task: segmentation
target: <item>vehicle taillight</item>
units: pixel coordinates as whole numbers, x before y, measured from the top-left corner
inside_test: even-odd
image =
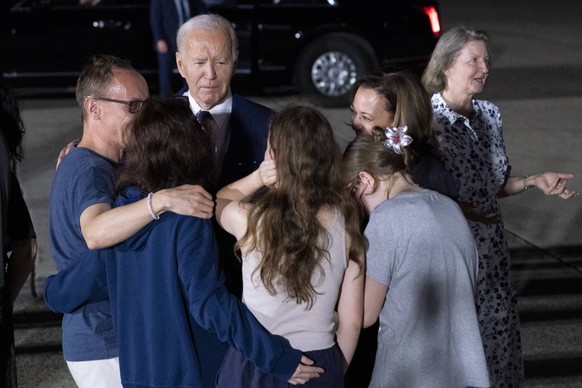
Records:
[[[441,30],[438,13],[435,7],[434,6],[430,6],[428,7],[424,7],[423,10],[429,19],[433,35],[438,36]]]

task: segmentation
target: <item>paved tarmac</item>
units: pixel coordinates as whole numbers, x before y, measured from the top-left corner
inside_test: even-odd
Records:
[[[447,27],[460,23],[486,29],[493,36],[492,47],[498,56],[483,97],[495,102],[503,114],[506,145],[514,175],[528,175],[549,170],[576,173],[570,185],[582,191],[582,137],[579,132],[582,119],[582,33],[578,15],[582,14],[582,2],[565,1],[554,7],[542,0],[504,2],[493,0],[488,8],[475,0],[442,1],[443,23]],[[515,283],[518,290],[526,377],[525,387],[582,387],[582,198],[565,201],[544,196],[535,189],[502,201],[507,235],[511,249]],[[50,388],[75,387],[63,361],[60,345],[60,317],[48,311],[41,298],[44,281],[54,270],[47,243],[47,206],[56,155],[63,145],[80,134],[80,118],[72,96],[55,99],[27,99],[20,101],[27,130],[25,145],[26,158],[20,169],[20,180],[37,230],[40,248],[33,282],[25,287],[15,306],[17,355],[20,388]],[[352,136],[351,130],[344,124],[350,119],[346,109],[323,109],[334,127],[339,144],[345,146]],[[276,109],[296,96],[261,97],[252,98]]]

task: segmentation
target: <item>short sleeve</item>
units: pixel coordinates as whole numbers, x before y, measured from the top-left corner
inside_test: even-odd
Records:
[[[390,222],[388,222],[389,213],[385,208],[386,202],[383,202],[371,216],[365,231],[365,235],[369,242],[369,245],[366,256],[366,275],[380,283],[389,286],[391,281],[392,276],[395,263],[395,246],[396,242],[393,238],[394,234],[390,230]]]

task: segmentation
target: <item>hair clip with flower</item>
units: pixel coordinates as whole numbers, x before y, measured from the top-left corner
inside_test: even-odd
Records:
[[[387,147],[393,150],[396,154],[401,154],[401,148],[407,146],[413,142],[412,137],[406,134],[407,129],[408,129],[406,125],[398,127],[391,128],[387,126],[385,129],[385,134],[387,138],[383,144]]]

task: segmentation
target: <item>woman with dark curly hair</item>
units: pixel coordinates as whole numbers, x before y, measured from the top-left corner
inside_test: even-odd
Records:
[[[356,134],[371,134],[374,127],[393,127],[406,126],[408,134],[415,138],[407,157],[410,159],[407,164],[411,175],[416,183],[422,186],[439,192],[456,200],[457,192],[454,179],[444,167],[441,161],[441,156],[432,126],[432,112],[430,104],[430,98],[424,87],[416,75],[405,71],[379,72],[366,74],[355,82],[350,95],[351,125]]]

